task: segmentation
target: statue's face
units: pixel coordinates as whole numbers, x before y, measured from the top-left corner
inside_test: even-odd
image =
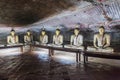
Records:
[[[57,35],[61,34],[60,33],[59,29],[58,31],[57,29],[55,33],[57,34],[55,35]]]
[[[47,33],[44,31],[43,30],[41,34],[44,35]]]
[[[104,34],[105,30],[103,28],[99,28],[99,32],[100,34]]]
[[[12,30],[11,35],[14,36],[15,34],[14,30],[13,32]]]
[[[32,33],[28,32],[27,31],[27,35],[30,35]]]
[[[79,30],[75,29],[74,32],[75,35],[78,35],[79,34]]]

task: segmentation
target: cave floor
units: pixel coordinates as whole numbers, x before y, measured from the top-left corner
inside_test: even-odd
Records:
[[[84,65],[80,63],[75,63],[74,61],[70,60],[65,60],[65,58],[63,55],[62,58],[56,57],[58,58],[53,57],[49,58],[46,54],[45,56],[44,53],[39,54],[39,56],[37,52],[31,52],[33,53],[27,52],[24,53],[15,55],[0,56],[0,80],[120,80],[120,67],[107,65],[107,64],[96,63],[94,62],[90,62],[85,65]],[[60,54],[59,56],[61,57]]]

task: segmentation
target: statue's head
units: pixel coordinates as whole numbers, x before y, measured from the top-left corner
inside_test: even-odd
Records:
[[[59,35],[61,31],[59,30],[61,29],[56,29],[55,34],[58,35]]]
[[[41,36],[42,34],[44,36],[46,33],[45,29],[44,31],[43,29],[41,32]]]
[[[31,35],[31,31],[29,29],[27,32],[27,35]]]
[[[13,28],[10,33],[13,37],[15,34],[15,30]]]
[[[77,36],[79,33],[81,31],[77,28],[74,29],[74,34]]]
[[[99,34],[103,35],[105,32],[105,28],[102,26],[100,26],[99,29]]]

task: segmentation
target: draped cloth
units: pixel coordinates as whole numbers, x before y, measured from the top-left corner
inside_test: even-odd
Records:
[[[63,43],[63,35],[57,35],[59,36],[54,35],[53,38],[53,43],[57,45],[62,45]]]
[[[9,35],[7,38],[8,44],[13,44],[18,43],[18,36],[17,35],[13,36]]]
[[[42,36],[40,36],[40,43],[43,44],[47,44],[48,42],[48,36],[46,35]]]
[[[81,35],[77,35],[79,36],[72,35],[71,38],[70,43],[71,41],[72,45],[79,46],[83,45],[83,36]]]

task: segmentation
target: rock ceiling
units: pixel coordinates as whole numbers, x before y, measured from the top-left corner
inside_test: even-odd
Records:
[[[7,24],[11,24],[22,25],[31,24],[39,20],[49,16],[55,13],[68,8],[72,6],[72,3],[69,2],[69,0],[0,0],[0,23]]]
[[[43,26],[48,28],[46,29],[52,29],[57,26],[59,26],[67,28],[71,28],[75,26],[77,24],[79,24],[81,28],[86,28],[95,29],[92,27],[100,25],[106,25],[108,29],[112,27],[113,28],[112,26],[116,26],[115,29],[120,29],[120,27],[115,25],[120,25],[120,0],[0,0],[0,12],[1,10],[0,17],[0,27],[4,26],[3,25],[7,27],[8,26],[12,26],[10,27],[16,26],[20,26],[39,29],[43,27]]]

